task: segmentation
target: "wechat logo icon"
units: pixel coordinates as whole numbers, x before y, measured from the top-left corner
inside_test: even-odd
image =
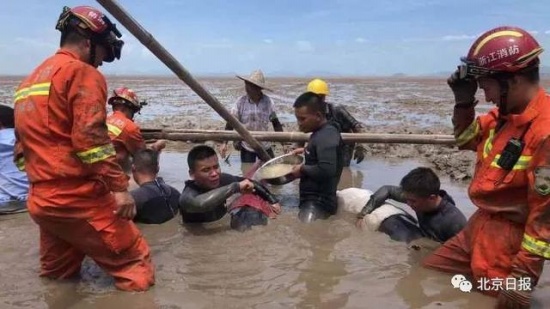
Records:
[[[472,283],[466,279],[467,278],[463,275],[457,274],[451,278],[451,283],[455,289],[459,289],[461,291],[466,293],[470,293],[473,287]]]

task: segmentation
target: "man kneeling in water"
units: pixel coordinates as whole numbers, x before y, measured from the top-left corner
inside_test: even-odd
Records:
[[[401,180],[400,187],[387,185],[382,187],[375,192],[357,216],[357,226],[362,229],[365,224],[364,217],[374,211],[389,199],[405,203],[415,211],[418,221],[410,215],[404,213],[391,215],[383,220],[378,229],[381,232],[388,234],[393,240],[409,242],[417,238],[426,237],[439,242],[444,242],[457,234],[466,224],[466,218],[456,206],[454,201],[444,190],[440,190],[440,180],[430,168],[420,167],[411,171]]]
[[[242,177],[235,176],[221,172],[217,154],[213,148],[205,145],[200,145],[193,148],[189,153],[187,158],[190,176],[192,180],[187,180],[179,201],[179,205],[182,216],[183,223],[202,223],[216,221],[220,219],[228,212],[227,199],[238,193],[243,194],[230,206],[231,220],[231,228],[243,231],[254,225],[266,225],[268,218],[280,213],[281,209],[277,198],[259,183]]]
[[[138,151],[133,155],[132,170],[133,178],[140,187],[130,192],[136,203],[136,215],[133,221],[148,224],[160,224],[168,221],[177,216],[180,193],[174,187],[167,185],[161,177],[158,177],[159,169],[159,153],[152,149],[143,149]]]

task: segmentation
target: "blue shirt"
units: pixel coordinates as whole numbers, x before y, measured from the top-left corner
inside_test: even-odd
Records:
[[[6,128],[4,129],[0,129],[0,208],[10,201],[26,201],[27,199],[29,185],[26,173],[19,171],[13,162],[13,152],[15,141],[14,128]]]

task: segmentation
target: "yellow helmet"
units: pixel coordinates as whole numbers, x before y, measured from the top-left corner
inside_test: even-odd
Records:
[[[320,79],[315,79],[308,83],[307,90],[308,92],[312,92],[321,95],[329,95],[329,89],[328,84],[324,81]]]

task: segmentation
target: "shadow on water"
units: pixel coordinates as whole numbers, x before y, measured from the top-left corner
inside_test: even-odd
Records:
[[[419,251],[410,251],[405,244],[391,241],[385,234],[358,230],[353,226],[354,215],[342,212],[327,220],[305,225],[297,221],[298,183],[294,182],[272,190],[281,196],[284,213],[264,227],[256,227],[245,233],[230,231],[228,218],[202,226],[182,226],[176,218],[162,225],[139,225],[150,245],[156,268],[156,286],[144,293],[125,293],[114,290],[111,280],[93,262],[85,261],[81,280],[72,282],[56,282],[38,278],[38,229],[26,213],[0,218],[0,274],[0,308],[383,308],[490,308],[495,301],[478,293],[463,293],[453,288],[450,282],[451,276],[419,267],[420,260],[437,245],[430,242]],[[404,174],[420,164],[414,161],[383,161],[369,160],[344,171],[339,188],[354,186],[374,190],[383,184],[398,184]],[[161,155],[161,177],[181,191],[188,176],[185,153],[166,152]],[[466,195],[466,187],[452,182],[447,177],[442,177],[443,186],[455,199],[462,210],[469,216],[475,210]],[[550,304],[550,281],[546,271],[535,293],[537,304],[534,308],[543,308],[542,303]],[[240,167],[238,155],[230,157],[230,165],[222,163],[223,171],[240,175],[245,168]]]

